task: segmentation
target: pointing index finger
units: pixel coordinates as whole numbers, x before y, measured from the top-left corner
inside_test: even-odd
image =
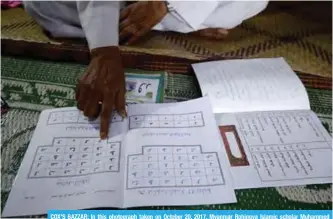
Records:
[[[109,96],[111,97],[105,98],[108,101],[103,102],[102,105],[101,115],[100,126],[100,136],[103,140],[104,139],[108,137],[109,128],[111,120],[110,122],[110,120],[113,109],[114,101],[114,94],[113,94]]]

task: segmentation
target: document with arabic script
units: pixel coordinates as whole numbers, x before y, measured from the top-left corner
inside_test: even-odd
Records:
[[[310,108],[310,104],[306,90],[301,81],[283,58],[265,58],[261,59],[232,60],[208,62],[193,65],[202,93],[210,99],[223,142],[223,147],[228,155],[231,172],[235,189],[297,185],[332,183],[332,138],[314,112]]]
[[[127,106],[128,117],[124,119],[115,113],[112,119],[109,138],[105,140],[99,139],[99,119],[90,122],[75,108],[61,108],[42,111],[40,118],[23,160],[4,209],[3,216],[22,216],[44,214],[50,209],[79,209],[105,207],[115,207],[120,208],[142,206],[192,205],[227,203],[235,203],[236,199],[228,166],[226,162],[227,156],[220,146],[221,140],[209,100],[205,97],[194,100],[177,103],[153,104],[131,104]]]

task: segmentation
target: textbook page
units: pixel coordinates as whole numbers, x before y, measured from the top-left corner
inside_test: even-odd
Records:
[[[283,58],[263,58],[261,59],[227,60],[221,61],[215,61],[196,64],[192,65],[199,83],[203,96],[209,96],[215,114],[216,113],[248,112],[255,111],[292,110],[300,110],[311,109],[306,90],[299,78]]]
[[[282,111],[260,112],[225,114],[217,114],[216,118],[225,149],[228,155],[229,164],[233,178],[235,189],[241,189],[267,187],[332,183],[332,139],[316,115],[311,111],[306,110],[302,111],[297,110],[295,111]]]
[[[125,143],[126,165],[124,177],[124,207],[176,205],[196,205],[226,203],[235,203],[236,199],[228,166],[226,154],[221,146],[221,140],[208,98],[204,97],[194,100],[177,103],[155,104],[132,105],[129,111],[129,130],[126,136]]]
[[[44,214],[50,209],[77,209],[103,207],[121,207],[123,199],[123,187],[124,183],[122,182],[124,161],[122,156],[123,144],[123,136],[127,129],[127,121],[116,114],[112,119],[110,129],[109,140],[100,140],[99,135],[99,119],[94,121],[89,121],[74,107],[62,108],[42,111],[40,118],[13,185],[5,207],[2,216],[22,216]]]

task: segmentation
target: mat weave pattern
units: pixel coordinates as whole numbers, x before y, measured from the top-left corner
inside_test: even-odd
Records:
[[[1,64],[2,71],[1,80],[2,93],[11,107],[3,121],[1,132],[2,144],[1,153],[1,194],[3,207],[10,191],[13,182],[38,120],[41,110],[48,108],[74,106],[74,87],[77,79],[83,72],[86,66],[79,64],[72,64],[55,62],[37,61],[7,57],[1,57]],[[301,186],[244,190],[236,191],[238,203],[234,204],[217,205],[186,207],[152,207],[143,209],[226,209],[230,210],[239,209],[286,209],[290,210],[297,209],[332,209],[332,184]],[[194,75],[186,73],[191,60],[174,59],[170,62],[166,61],[161,65],[150,63],[146,63],[145,67],[147,70],[178,69],[177,74],[169,73],[165,74],[165,101],[182,101],[202,96]],[[329,132],[332,133],[332,102],[331,83],[325,78],[298,73],[308,92],[312,108]]]
[[[122,47],[124,51],[141,52],[152,54],[165,55],[194,59],[202,59],[214,57],[244,57],[248,58],[255,57],[284,57],[294,70],[332,78],[332,1],[322,2],[277,2],[271,1],[268,8],[257,16],[246,21],[236,28],[232,30],[230,34],[226,39],[218,41],[209,40],[183,34],[167,32],[153,32],[132,47]],[[47,53],[43,53],[39,56],[47,56],[60,50],[77,49],[83,49],[84,45],[78,44],[70,44],[66,43],[64,47],[60,46],[65,44],[58,42],[49,39],[32,19],[25,13],[23,9],[19,8],[2,11],[2,39],[19,40],[26,42],[38,42],[49,46],[50,44],[57,45],[49,48]],[[39,53],[35,46],[35,53]],[[23,52],[22,47],[18,52]]]

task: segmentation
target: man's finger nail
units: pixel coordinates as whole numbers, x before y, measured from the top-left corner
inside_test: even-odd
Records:
[[[121,113],[121,115],[123,118],[128,116],[127,115],[127,114],[125,110],[122,110]]]
[[[218,33],[222,35],[226,35],[227,34],[227,30],[221,29],[220,30],[219,28]]]
[[[107,137],[107,133],[105,132],[101,132],[100,135],[101,138],[104,139]]]

